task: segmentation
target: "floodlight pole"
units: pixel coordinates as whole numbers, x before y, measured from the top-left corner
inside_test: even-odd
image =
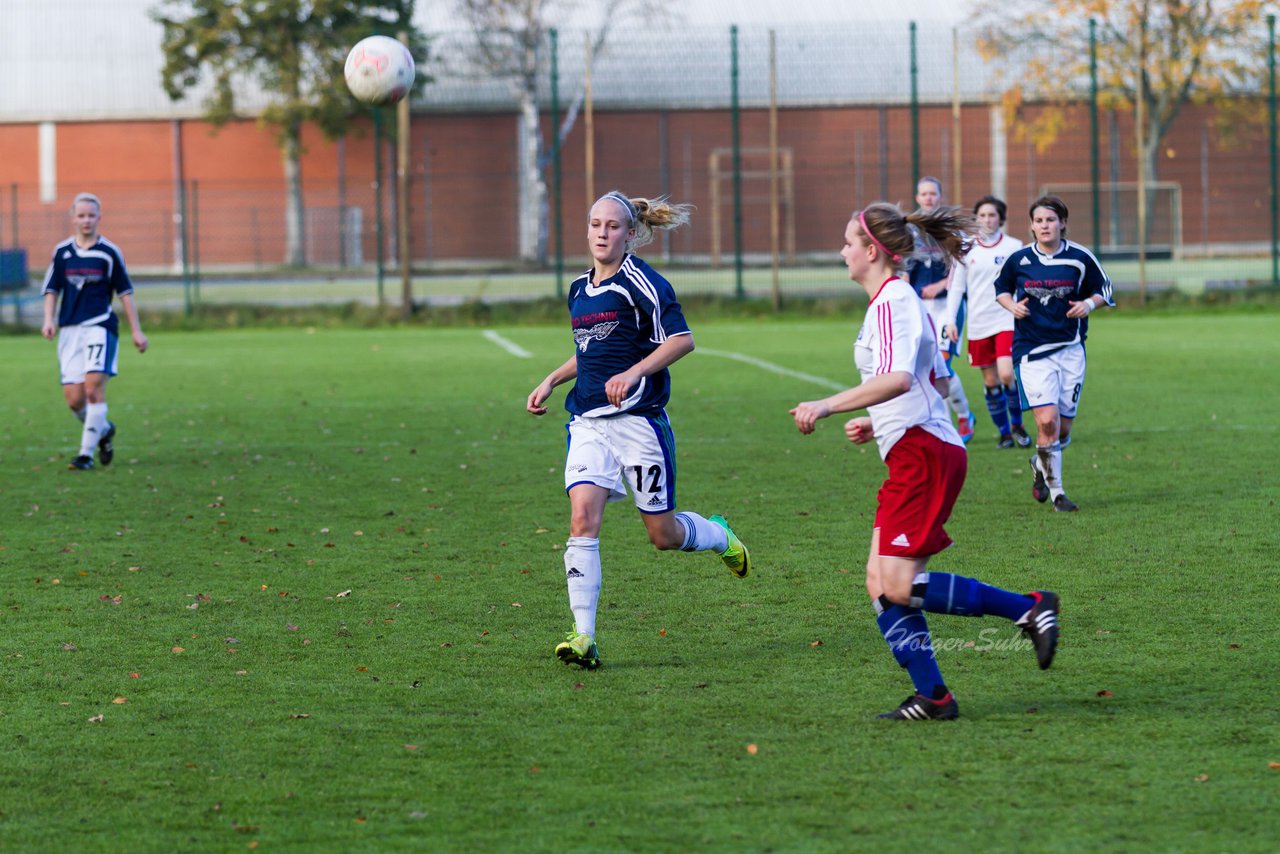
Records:
[[[564,298],[564,265],[562,223],[562,173],[560,128],[558,53],[558,31],[552,27],[549,32],[551,60],[550,77],[551,88],[552,136],[551,148],[553,171],[553,220],[555,231],[555,258],[556,294],[557,298]]]

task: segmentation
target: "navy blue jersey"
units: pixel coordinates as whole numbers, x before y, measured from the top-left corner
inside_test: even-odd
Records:
[[[910,260],[906,267],[907,279],[917,296],[922,296],[921,292],[924,287],[943,281],[949,273],[949,266],[943,258],[923,258],[917,257]],[[945,292],[939,296],[945,300]]]
[[[624,257],[618,273],[600,283],[591,282],[592,270],[574,280],[569,289],[568,301],[577,356],[577,375],[573,389],[566,396],[565,407],[571,414],[607,417],[624,413],[643,415],[660,413],[670,398],[670,376],[667,368],[642,379],[620,407],[614,407],[607,399],[604,386],[610,378],[629,369],[649,355],[671,336],[691,333],[670,283],[639,258],[629,254]]]
[[[114,244],[101,236],[89,250],[77,247],[75,238],[71,237],[59,244],[55,249],[44,280],[43,293],[61,294],[58,326],[104,326],[113,334],[118,334],[118,320],[112,309],[113,296],[132,293],[133,289],[121,252]]]
[[[1095,257],[1088,249],[1064,239],[1053,256],[1042,254],[1034,243],[1015,252],[1006,259],[995,282],[996,293],[1010,294],[1017,303],[1028,297],[1027,306],[1031,313],[1026,318],[1015,320],[1013,355],[1015,361],[1041,358],[1067,346],[1086,341],[1088,318],[1067,318],[1070,301],[1081,301],[1095,295],[1102,296],[1107,305],[1113,305],[1111,282]]]

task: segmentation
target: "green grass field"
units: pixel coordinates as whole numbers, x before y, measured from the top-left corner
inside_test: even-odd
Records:
[[[1063,642],[1052,670],[1042,673],[1003,620],[930,617],[941,666],[962,707],[957,723],[899,724],[874,720],[911,691],[876,629],[861,581],[875,496],[885,470],[873,448],[849,446],[834,418],[800,437],[786,410],[852,379],[853,322],[693,319],[699,350],[674,368],[681,506],[726,515],[753,551],[754,575],[737,581],[709,554],[655,553],[628,502],[606,514],[599,638],[606,666],[592,673],[560,666],[551,649],[570,626],[561,559],[569,506],[562,492],[563,416],[531,417],[522,410],[530,388],[572,351],[567,326],[502,328],[498,342],[476,329],[291,329],[155,334],[148,354],[122,349],[122,375],[110,385],[111,418],[120,426],[115,465],[88,473],[65,470],[80,427],[60,401],[53,344],[33,336],[0,337],[0,544],[3,762],[0,766],[0,849],[8,851],[874,851],[919,844],[951,850],[1274,851],[1280,836],[1280,705],[1276,698],[1278,434],[1274,374],[1280,355],[1275,311],[1141,317],[1121,310],[1094,321],[1087,388],[1064,475],[1080,514],[1055,514],[1030,499],[1026,452],[997,450],[982,413],[965,490],[948,529],[958,543],[932,565],[1021,591],[1046,586],[1063,594]],[[977,371],[961,369],[972,402],[982,406]]]

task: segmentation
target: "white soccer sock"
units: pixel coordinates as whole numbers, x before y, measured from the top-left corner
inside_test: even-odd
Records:
[[[90,403],[86,406],[84,426],[82,434],[80,454],[84,456],[92,456],[100,438],[107,428],[107,403]]]
[[[566,543],[564,559],[570,607],[574,617],[576,631],[588,634],[594,638],[596,615],[602,580],[598,538],[570,537]]]
[[[1037,446],[1037,458],[1039,466],[1050,492],[1051,499],[1055,499],[1064,493],[1061,469],[1061,446],[1057,441],[1047,446]]]
[[[972,417],[966,394],[959,377],[954,375],[949,378],[948,393],[948,400],[957,417],[962,417],[972,421]]]
[[[711,550],[720,555],[728,549],[728,538],[724,528],[693,512],[683,511],[676,514],[675,519],[684,526],[686,534],[684,545],[680,548],[684,551],[692,551]]]

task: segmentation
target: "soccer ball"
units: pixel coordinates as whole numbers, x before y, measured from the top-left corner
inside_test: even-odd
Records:
[[[344,74],[348,88],[357,99],[370,105],[383,106],[397,103],[407,95],[415,78],[416,64],[409,50],[397,40],[387,36],[375,35],[363,39],[354,46],[348,55],[345,63]]]

